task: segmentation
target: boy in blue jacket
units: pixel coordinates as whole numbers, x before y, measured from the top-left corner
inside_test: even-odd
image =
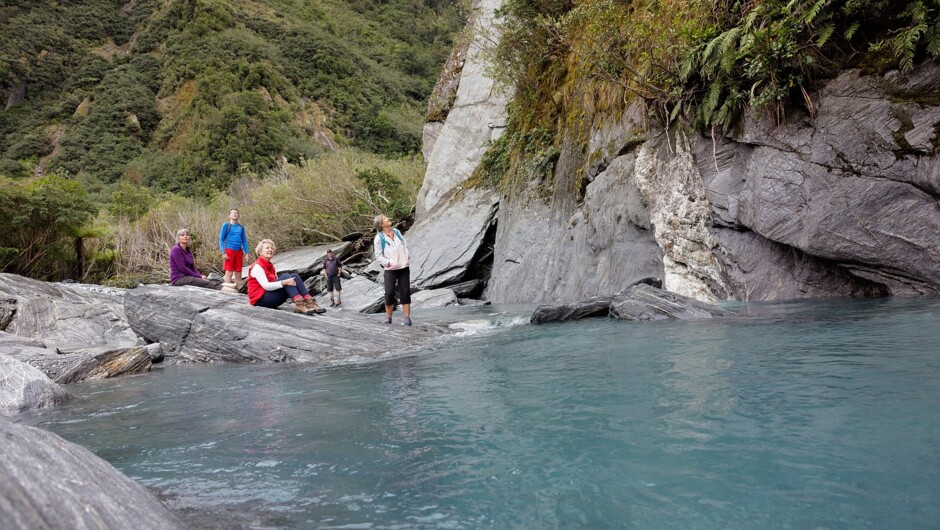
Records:
[[[242,280],[241,275],[244,259],[250,254],[246,234],[243,225],[239,224],[239,213],[238,209],[231,209],[229,215],[229,222],[224,223],[221,228],[219,238],[219,246],[223,256],[224,282],[229,283],[234,281],[240,285]]]

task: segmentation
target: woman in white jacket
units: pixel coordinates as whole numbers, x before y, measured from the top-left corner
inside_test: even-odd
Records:
[[[410,261],[407,243],[399,231],[393,227],[389,218],[384,215],[377,215],[374,220],[374,225],[377,232],[373,243],[375,259],[382,265],[384,272],[385,300],[385,307],[386,317],[383,323],[391,325],[393,312],[396,304],[395,296],[397,291],[399,304],[401,303],[404,317],[403,325],[412,326],[410,306],[411,301],[410,276]]]

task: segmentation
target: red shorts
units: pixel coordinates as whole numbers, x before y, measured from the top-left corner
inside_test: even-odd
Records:
[[[229,258],[223,262],[223,271],[231,271],[241,273],[243,268],[243,251],[239,250],[225,249],[225,253]]]

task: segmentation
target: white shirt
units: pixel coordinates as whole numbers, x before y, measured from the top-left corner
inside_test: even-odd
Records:
[[[402,269],[408,267],[410,263],[409,254],[406,242],[403,237],[397,237],[394,231],[391,237],[381,233],[376,235],[374,241],[374,253],[376,258],[382,265],[384,270],[393,270]],[[384,251],[382,248],[382,236],[385,240],[385,244]]]
[[[258,281],[259,285],[267,291],[277,290],[283,288],[281,281],[276,281],[272,282],[267,279],[264,269],[259,265],[253,264],[249,270],[249,275],[253,278]]]

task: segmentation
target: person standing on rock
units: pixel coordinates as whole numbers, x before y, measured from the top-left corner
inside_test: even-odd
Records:
[[[242,280],[241,274],[244,260],[249,254],[249,248],[246,233],[243,226],[239,222],[240,215],[238,209],[231,209],[229,213],[229,221],[223,224],[220,230],[219,241],[219,246],[223,256],[224,281],[240,284]]]
[[[175,286],[189,285],[228,292],[236,292],[235,283],[224,283],[217,280],[210,280],[196,269],[192,252],[189,247],[191,239],[188,229],[182,228],[176,232],[177,243],[171,250],[169,255],[170,277],[171,284]]]
[[[385,303],[386,318],[383,323],[391,325],[395,302],[396,290],[404,317],[403,325],[412,326],[410,306],[411,301],[410,292],[410,258],[407,243],[400,232],[393,227],[389,218],[380,214],[374,218],[374,225],[377,232],[373,244],[374,256],[384,269]]]
[[[247,285],[249,301],[251,305],[270,308],[277,308],[289,298],[295,302],[295,312],[303,314],[322,313],[326,310],[319,307],[309,293],[300,276],[295,273],[287,273],[277,276],[275,266],[270,262],[276,251],[276,245],[272,240],[264,239],[256,247],[257,260],[249,267]]]
[[[332,249],[328,249],[326,257],[324,260],[324,266],[323,273],[327,279],[327,290],[330,294],[330,306],[332,307],[341,305],[341,281],[340,276],[343,271],[343,265],[339,258],[335,256]]]

